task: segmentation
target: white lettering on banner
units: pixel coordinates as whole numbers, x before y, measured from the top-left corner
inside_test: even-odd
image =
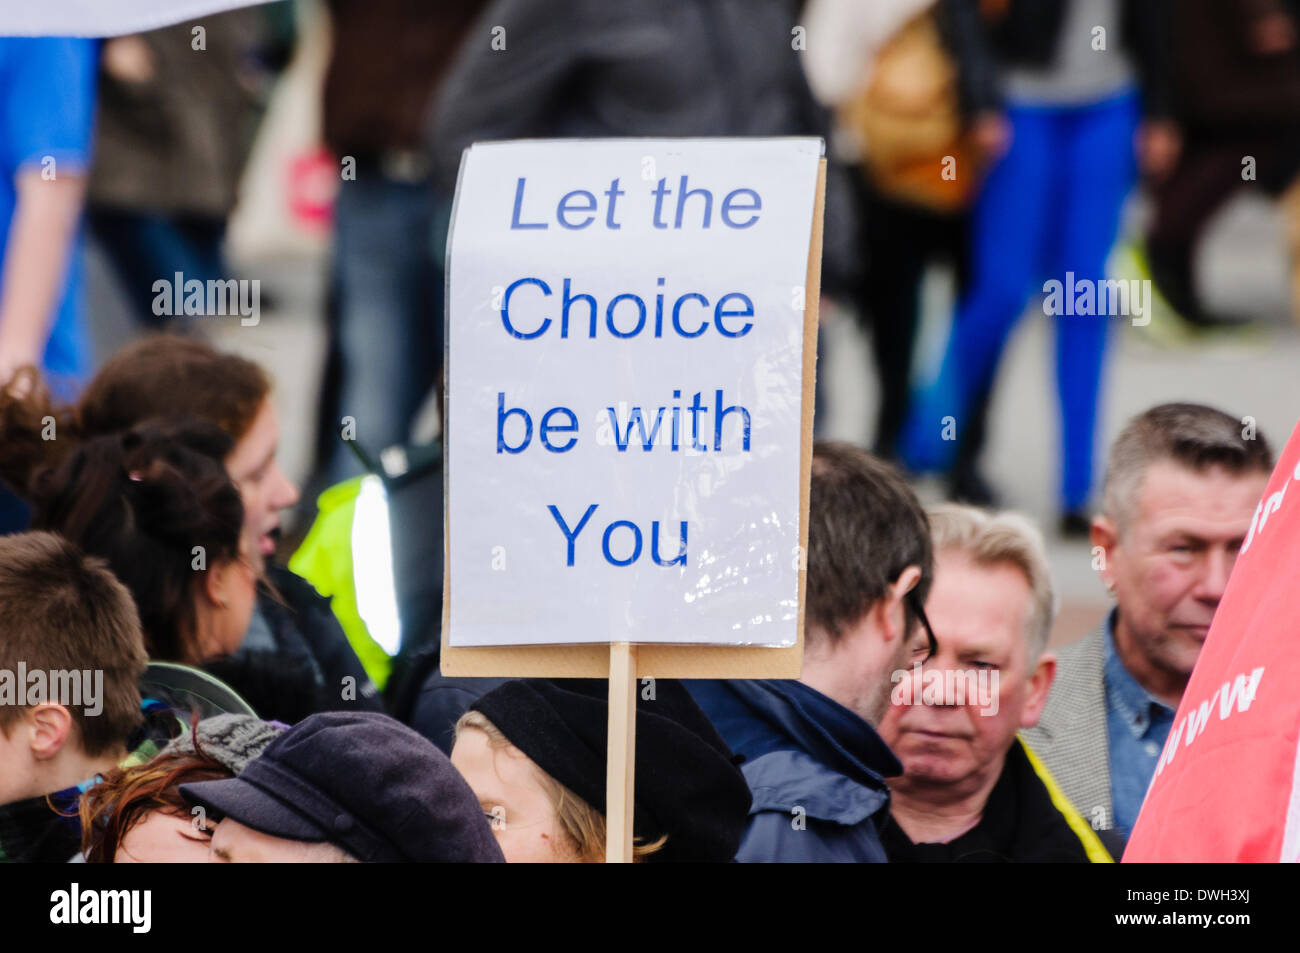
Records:
[[[1286,492],[1292,481],[1300,481],[1300,462],[1298,462],[1291,475],[1291,480],[1284,483],[1281,489],[1261,500],[1254,513],[1248,534],[1240,550],[1243,554],[1248,550],[1257,534],[1262,534],[1271,516],[1277,512],[1283,504]]]
[[[1254,700],[1266,667],[1261,666],[1254,669],[1249,675],[1239,673],[1234,679],[1224,682],[1209,698],[1193,708],[1188,709],[1187,713],[1171,730],[1155,771],[1155,776],[1159,776],[1165,766],[1173,762],[1181,740],[1186,748],[1191,746],[1195,739],[1205,732],[1218,700],[1217,709],[1220,721],[1224,721],[1235,712],[1247,712]]]

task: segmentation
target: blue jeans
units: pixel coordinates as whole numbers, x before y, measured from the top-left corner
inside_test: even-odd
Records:
[[[1073,272],[1076,280],[1104,280],[1105,261],[1116,236],[1123,203],[1135,180],[1134,138],[1138,117],[1137,96],[1126,94],[1100,103],[1066,108],[1014,105],[1007,110],[1013,137],[1008,153],[993,167],[974,208],[971,285],[957,312],[938,383],[918,400],[904,436],[902,454],[909,467],[920,471],[948,467],[978,396],[992,386],[1005,343],[1030,298],[1049,277],[1064,282],[1066,272]],[[1059,316],[1056,321],[1056,371],[1063,435],[1060,501],[1064,510],[1083,509],[1091,493],[1101,375],[1111,316]],[[943,440],[944,417],[956,418],[957,440]]]
[[[122,284],[136,321],[150,330],[188,330],[192,327],[171,316],[160,316],[153,313],[154,282],[160,279],[171,281],[176,273],[204,282],[227,278],[222,249],[226,222],[218,217],[170,215],[141,211],[126,211],[105,207],[91,209],[89,217],[92,232]]]
[[[329,484],[360,474],[361,467],[338,435],[345,415],[355,419],[355,439],[373,458],[391,444],[407,442],[413,418],[437,381],[442,359],[445,225],[451,203],[435,195],[429,186],[389,180],[377,174],[362,173],[356,180],[343,182],[336,202],[336,229],[332,277],[337,311],[336,341],[339,376],[337,412],[331,422],[334,439],[327,470]]]

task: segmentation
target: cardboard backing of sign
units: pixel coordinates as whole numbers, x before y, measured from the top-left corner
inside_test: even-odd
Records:
[[[608,644],[460,647],[450,645],[450,531],[452,514],[446,511],[444,541],[444,593],[440,665],[442,674],[450,676],[567,677],[608,678],[611,651]],[[806,561],[801,561],[798,576],[798,642],[790,647],[756,647],[642,643],[637,646],[636,676],[672,678],[796,678],[801,674],[806,584]],[[826,161],[821,159],[817,176],[807,270],[803,346],[800,488],[800,551],[806,553],[815,384]],[[611,641],[617,641],[617,633],[611,633]]]

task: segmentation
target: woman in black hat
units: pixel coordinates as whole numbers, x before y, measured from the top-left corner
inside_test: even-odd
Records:
[[[600,862],[605,856],[605,799],[608,705],[606,681],[591,679],[550,680],[510,680],[479,699],[458,722],[451,761],[473,788],[509,862]],[[734,858],[743,834],[751,801],[748,787],[729,749],[680,682],[657,679],[638,694],[634,820],[634,861],[727,862]]]

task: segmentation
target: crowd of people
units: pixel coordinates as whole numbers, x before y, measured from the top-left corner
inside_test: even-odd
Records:
[[[278,463],[281,428],[319,435],[315,483],[352,477],[367,454],[411,443],[412,423],[431,393],[441,397],[443,248],[462,149],[477,140],[535,137],[824,135],[832,143],[825,215],[824,292],[856,313],[870,335],[881,396],[872,449],[821,439],[812,450],[802,674],[798,679],[657,680],[637,695],[633,828],[635,861],[1106,862],[1119,860],[1275,459],[1269,441],[1234,412],[1191,400],[1154,405],[1127,422],[1109,449],[1100,495],[1094,486],[1100,400],[1114,314],[1053,314],[1062,440],[1057,530],[1087,538],[1112,605],[1093,633],[1058,651],[1048,647],[1060,600],[1042,531],[1024,516],[1002,508],[979,466],[1002,350],[1044,278],[1104,283],[1126,200],[1142,176],[1155,208],[1140,258],[1166,301],[1197,330],[1225,323],[1204,304],[1192,263],[1208,216],[1238,188],[1255,186],[1300,210],[1300,9],[1289,0],[714,0],[566,4],[563,18],[544,0],[327,0],[335,30],[323,91],[323,138],[341,164],[330,272],[328,370],[318,420],[280,420],[267,368],[218,348],[182,319],[162,332],[154,282],[229,278],[222,241],[265,92],[288,55],[283,4],[212,17],[199,71],[189,24],[106,41],[0,38],[0,698],[0,862],[191,862],[598,861],[605,858],[608,689],[605,680],[456,678],[440,671],[442,484],[411,483],[432,525],[400,666],[373,659],[363,624],[286,563],[282,521],[304,494]],[[85,328],[82,213],[142,331],[94,370]],[[939,379],[920,391],[912,373],[924,273],[945,258],[959,277]],[[940,471],[952,501],[923,507],[913,478]],[[362,454],[337,441],[339,419],[355,420]]]
[[[456,679],[433,672],[419,690],[436,698],[404,722],[390,715],[324,600],[274,561],[276,512],[297,496],[275,463],[275,427],[257,366],[188,338],[159,336],[133,346],[103,368],[76,406],[54,406],[42,380],[28,376],[0,402],[5,478],[32,501],[33,528],[0,539],[0,672],[11,673],[0,710],[0,859],[11,861],[359,860],[594,860],[604,857],[607,699],[604,680]],[[1128,423],[1111,450],[1102,509],[1090,524],[1103,578],[1116,603],[1094,634],[1057,654],[1046,650],[1058,603],[1041,533],[1023,517],[952,503],[925,509],[894,466],[848,443],[818,442],[812,455],[804,662],[799,680],[664,681],[638,695],[634,827],[639,861],[1108,861],[1119,857],[1274,460],[1266,438],[1208,405],[1157,405]],[[37,427],[58,420],[64,436],[42,442]],[[64,673],[84,673],[77,698],[69,697]],[[168,393],[143,422],[139,404]],[[47,673],[38,697],[30,673]]]

